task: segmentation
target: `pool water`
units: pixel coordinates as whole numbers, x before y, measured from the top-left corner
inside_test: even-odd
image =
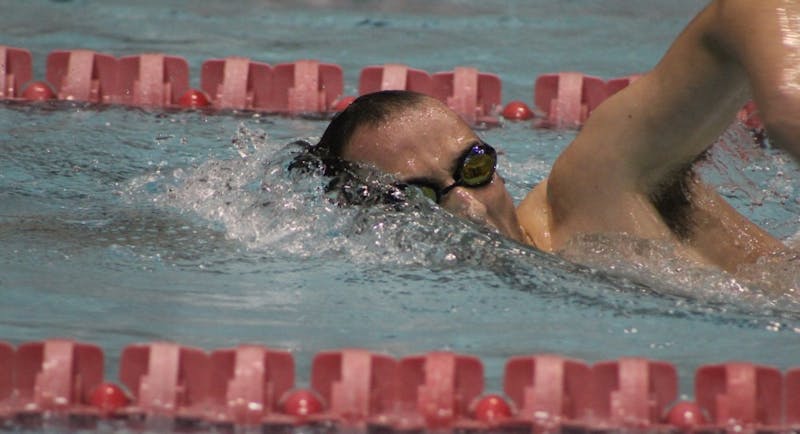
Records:
[[[503,363],[509,356],[550,351],[590,362],[634,355],[672,361],[679,369],[682,393],[690,394],[694,370],[702,364],[742,359],[784,368],[800,365],[800,304],[788,290],[800,288],[798,269],[759,264],[763,288],[718,272],[686,268],[657,245],[634,240],[626,244],[600,239],[581,240],[583,265],[535,251],[457,219],[422,199],[403,206],[338,207],[325,197],[323,177],[288,172],[299,139],[315,140],[324,129],[326,121],[242,113],[169,112],[68,103],[44,104],[3,103],[0,110],[0,339],[15,343],[63,336],[99,344],[106,352],[109,379],[115,377],[120,349],[136,341],[171,340],[212,350],[252,341],[294,351],[300,385],[305,384],[312,355],[327,348],[362,347],[401,356],[443,348],[479,356],[486,366],[488,388],[499,392]],[[308,58],[340,64],[345,71],[346,93],[355,95],[360,68],[395,61],[436,73],[466,64],[502,76],[505,100],[532,100],[533,79],[543,73],[572,69],[608,78],[648,70],[704,2],[700,1],[498,1],[261,1],[217,2],[0,0],[0,44],[28,48],[34,55],[35,76],[43,79],[46,54],[55,49],[86,48],[121,56],[153,51],[182,56],[190,62],[195,88],[202,61],[236,54],[273,64]],[[756,144],[743,126],[733,125],[699,169],[740,211],[788,243],[798,246],[800,172],[783,152]],[[509,123],[480,133],[501,152],[500,169],[516,201],[548,173],[548,167],[576,132],[533,129],[528,123]]]

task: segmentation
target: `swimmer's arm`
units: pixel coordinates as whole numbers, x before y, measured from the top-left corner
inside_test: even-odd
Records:
[[[797,148],[798,109],[800,97],[792,92],[768,92],[782,83],[786,89],[792,88],[787,75],[779,75],[777,67],[756,63],[775,63],[782,59],[800,64],[800,45],[793,47],[782,42],[781,34],[775,32],[780,26],[778,11],[783,7],[791,19],[800,20],[800,6],[789,0],[716,0],[704,9],[685,29],[653,70],[602,104],[592,115],[576,138],[558,158],[550,174],[547,196],[555,231],[553,237],[557,247],[565,237],[578,232],[621,231],[649,238],[663,238],[668,230],[657,218],[649,198],[682,173],[707,149],[734,120],[737,112],[750,97],[749,80],[753,81],[757,103],[763,107],[771,134],[781,138],[783,146],[790,151]],[[754,16],[764,26],[756,41],[740,47],[750,35],[742,31],[742,21]],[[772,47],[764,53],[758,52],[763,46]],[[794,71],[786,65],[782,71]]]
[[[664,182],[684,170],[706,149],[712,144],[734,119],[737,112],[748,98],[746,74],[739,64],[715,43],[714,37],[720,24],[715,22],[722,1],[715,1],[700,13],[681,34],[653,70],[607,100],[595,110],[576,139],[554,164],[553,175],[558,175],[562,165],[570,172],[575,173],[580,165],[588,178],[608,184],[611,189],[650,194],[663,187]]]
[[[800,2],[793,0],[720,0],[716,9],[717,27],[712,30],[712,36],[726,54],[740,65],[749,79],[752,94],[769,134],[770,140],[791,154],[800,163]]]
[[[653,70],[607,100],[594,111],[576,138],[554,163],[548,182],[547,197],[552,213],[555,246],[573,234],[583,232],[625,232],[645,238],[665,238],[670,232],[659,218],[649,198],[677,176],[681,176],[692,163],[729,125],[747,98],[746,76],[736,63],[709,42],[719,2],[714,2],[697,16],[678,37],[663,58]]]

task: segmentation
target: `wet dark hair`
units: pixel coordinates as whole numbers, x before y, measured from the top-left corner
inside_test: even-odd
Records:
[[[421,104],[426,96],[422,94],[408,91],[396,90],[391,90],[366,94],[357,98],[344,110],[334,116],[319,141],[314,147],[313,152],[321,158],[340,158],[345,147],[359,128],[363,126],[376,126],[388,120],[399,112],[413,106]]]
[[[404,200],[404,193],[398,190],[397,185],[387,185],[375,176],[365,175],[364,166],[342,159],[344,149],[358,129],[364,126],[377,126],[404,110],[422,104],[426,97],[422,94],[408,91],[391,90],[366,94],[357,98],[344,110],[333,117],[317,144],[301,141],[296,143],[302,147],[289,166],[290,171],[297,170],[308,173],[316,173],[333,178],[326,188],[326,193],[336,193],[338,204],[392,203]]]

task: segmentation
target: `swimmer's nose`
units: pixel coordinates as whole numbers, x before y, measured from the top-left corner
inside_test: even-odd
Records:
[[[516,217],[513,203],[509,203],[510,209],[504,209],[506,204],[490,200],[488,205],[477,197],[481,190],[477,190],[463,187],[456,187],[442,201],[441,206],[460,217],[465,218],[480,225],[492,227],[507,237],[519,241],[523,239]],[[505,213],[511,213],[511,216],[504,216]]]
[[[476,198],[471,189],[459,187],[450,192],[442,203],[443,207],[456,215],[483,226],[488,226],[493,228],[509,238],[515,239],[519,239],[518,228],[509,228],[501,218],[496,218],[486,204]]]
[[[442,206],[455,214],[480,224],[489,224],[488,217],[487,207],[470,193],[468,189],[461,187],[456,187],[447,194],[441,204]]]

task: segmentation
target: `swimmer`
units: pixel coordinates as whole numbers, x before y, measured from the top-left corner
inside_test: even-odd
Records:
[[[787,246],[737,212],[712,188],[693,174],[693,165],[734,120],[736,113],[750,97],[756,101],[772,141],[800,160],[800,0],[717,0],[710,3],[684,30],[653,70],[596,108],[575,139],[556,160],[548,177],[532,189],[516,208],[495,167],[497,155],[458,115],[434,98],[403,91],[386,91],[360,97],[332,120],[315,148],[324,155],[375,166],[405,184],[415,186],[441,206],[459,216],[492,227],[504,235],[547,252],[558,252],[574,237],[586,234],[617,234],[671,243],[681,255],[735,274],[741,265],[755,263],[760,258],[789,253]]]

